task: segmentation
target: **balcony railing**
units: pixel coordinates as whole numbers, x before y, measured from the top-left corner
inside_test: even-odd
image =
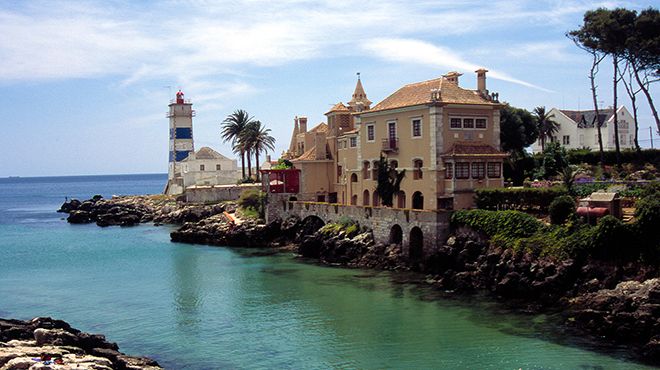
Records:
[[[391,138],[386,138],[382,140],[382,150],[385,152],[393,152],[398,151],[398,139],[397,137],[393,137]]]
[[[170,111],[166,112],[166,118],[175,117],[173,116],[184,117],[194,117],[196,116],[196,112],[195,110],[191,110],[189,114],[185,114],[181,113],[176,114]]]

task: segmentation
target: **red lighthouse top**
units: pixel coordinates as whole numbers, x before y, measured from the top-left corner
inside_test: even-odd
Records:
[[[179,104],[183,104],[184,102],[184,94],[180,89],[176,94],[176,103]]]

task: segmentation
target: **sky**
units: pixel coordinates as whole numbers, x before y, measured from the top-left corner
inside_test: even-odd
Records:
[[[192,100],[196,115],[193,122],[196,149],[207,145],[232,158],[230,146],[220,140],[220,122],[236,109],[244,109],[271,129],[276,141],[275,158],[288,147],[295,115],[309,117],[309,127],[326,120],[324,114],[333,104],[350,100],[359,71],[367,95],[375,104],[405,84],[432,79],[454,69],[464,74],[459,81],[462,87],[476,89],[476,68],[488,68],[487,88],[512,105],[530,110],[537,106],[592,110],[588,77],[591,58],[565,37],[565,33],[580,26],[585,11],[599,7],[660,8],[660,1],[577,1],[443,0],[313,1],[293,0],[203,1],[49,1],[0,2],[0,82],[5,98],[1,142],[5,155],[0,164],[0,177],[146,173],[167,173],[168,130],[167,105],[179,88]],[[599,100],[604,107],[612,104],[612,65],[605,63],[599,73]],[[640,95],[640,140],[643,147],[650,147],[649,127],[654,123],[645,99]],[[619,91],[621,104],[631,107],[622,86]],[[651,91],[660,105],[658,83]],[[660,139],[653,129],[655,147],[660,146]]]

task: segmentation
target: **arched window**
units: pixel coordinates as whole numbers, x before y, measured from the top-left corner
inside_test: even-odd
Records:
[[[423,161],[420,159],[417,159],[413,160],[413,179],[415,180],[422,179],[423,177],[422,166],[423,168]]]
[[[380,205],[380,199],[378,193],[374,191],[372,198],[372,205],[375,207]]]
[[[422,193],[418,191],[413,194],[412,199],[412,208],[415,209],[423,209],[424,202],[424,198]]]
[[[363,206],[369,206],[370,202],[369,191],[365,189],[363,193]]]
[[[351,205],[357,205],[358,199],[358,198],[357,194],[353,194],[355,195],[352,195],[351,200]]]
[[[379,161],[375,161],[373,162],[372,179],[374,180],[378,180],[378,171],[380,163]]]
[[[397,208],[406,208],[406,196],[404,191],[400,191],[396,193],[397,201]]]
[[[358,177],[356,173],[353,173],[351,176],[351,182],[356,183],[358,181]]]

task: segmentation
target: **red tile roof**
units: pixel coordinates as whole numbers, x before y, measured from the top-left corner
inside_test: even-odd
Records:
[[[464,89],[451,82],[443,78],[439,78],[431,80],[405,85],[372,108],[368,112],[400,108],[404,107],[431,103],[431,91],[435,89],[439,89],[440,95],[437,101],[446,103],[491,105],[498,104],[485,98],[475,90]]]
[[[336,104],[327,112],[324,114],[328,114],[334,112],[347,112],[350,110],[341,102],[340,102]]]

